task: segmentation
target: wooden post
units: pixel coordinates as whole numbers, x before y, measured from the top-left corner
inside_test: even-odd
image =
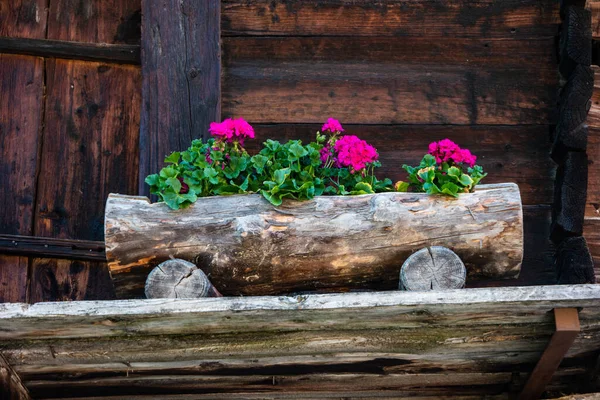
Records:
[[[580,331],[580,326],[577,308],[556,308],[554,312],[556,329],[549,343],[528,380],[524,388],[519,397],[520,400],[531,400],[540,398],[544,390]]]
[[[139,192],[147,195],[149,190],[143,179],[162,167],[164,157],[173,151],[187,148],[192,139],[205,136],[210,122],[220,119],[221,90],[220,85],[221,72],[220,51],[220,0],[142,0],[142,46],[141,51],[142,73],[142,103],[140,135]]]
[[[561,8],[560,15],[563,20],[561,29],[559,71],[564,81],[564,85],[560,92],[558,121],[554,135],[554,143],[551,156],[558,165],[555,183],[555,192],[552,216],[551,240],[556,244],[558,249],[554,259],[559,283],[591,283],[595,281],[592,258],[585,239],[582,237],[587,193],[588,171],[587,145],[588,139],[588,128],[585,122],[591,105],[594,83],[594,74],[590,66],[594,58],[592,41],[591,14],[585,7],[585,0],[561,0]]]

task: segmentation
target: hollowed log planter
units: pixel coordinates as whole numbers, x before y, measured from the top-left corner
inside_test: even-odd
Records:
[[[217,289],[225,295],[263,295],[305,291],[342,291],[356,289],[392,289],[398,287],[399,271],[402,264],[413,252],[427,246],[438,245],[449,247],[461,257],[468,271],[467,283],[478,280],[518,277],[523,253],[523,221],[521,200],[517,184],[479,185],[474,193],[461,194],[458,199],[417,193],[388,193],[354,196],[321,196],[309,201],[286,201],[280,207],[274,207],[259,195],[243,195],[201,198],[189,208],[175,211],[160,203],[151,204],[147,198],[118,195],[109,195],[106,208],[105,235],[108,264],[119,298],[142,297],[146,276],[154,266],[172,256],[192,261],[205,271]]]

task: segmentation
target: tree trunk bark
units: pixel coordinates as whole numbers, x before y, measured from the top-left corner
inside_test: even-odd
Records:
[[[118,296],[122,298],[142,297],[147,274],[155,265],[172,257],[181,258],[193,262],[207,274],[216,288],[225,295],[266,295],[308,290],[327,291],[342,291],[356,289],[397,289],[401,265],[412,253],[424,247],[438,245],[448,247],[460,256],[468,271],[468,280],[513,278],[519,275],[523,252],[523,217],[519,190],[516,184],[480,185],[474,193],[462,194],[458,199],[417,193],[386,193],[357,196],[321,196],[306,202],[286,201],[281,207],[274,207],[259,195],[243,195],[203,198],[187,209],[174,211],[162,203],[152,204],[144,197],[110,195],[106,207],[105,236],[107,258]]]

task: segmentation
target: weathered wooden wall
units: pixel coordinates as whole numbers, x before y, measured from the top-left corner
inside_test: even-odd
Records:
[[[103,240],[103,214],[104,200],[110,191],[136,193],[138,180],[137,171],[141,76],[139,66],[83,61],[80,48],[93,48],[98,44],[139,44],[140,1],[58,0],[0,0],[0,35],[18,41],[19,48],[31,48],[31,40],[50,40],[76,42],[65,45],[64,59],[8,54],[0,54],[0,80],[2,99],[0,103],[0,133],[2,141],[0,148],[0,196],[3,206],[0,210],[0,233],[76,239]],[[29,301],[68,300],[112,297],[112,286],[104,263],[0,255],[0,301]],[[42,56],[47,45],[33,42],[38,46]]]
[[[266,138],[309,140],[327,116],[345,121],[347,130],[373,143],[380,151],[384,174],[396,179],[403,177],[400,164],[417,162],[430,141],[448,137],[473,150],[489,174],[486,182],[518,182],[525,207],[525,260],[519,284],[554,283],[549,230],[555,166],[548,155],[555,116],[558,82],[555,41],[560,21],[557,0],[492,0],[434,1],[429,0],[358,2],[338,0],[295,2],[256,0],[221,0],[222,55],[222,116],[243,116],[256,126],[257,138],[251,149]],[[0,82],[4,101],[0,102],[0,184],[1,190],[0,233],[102,241],[103,205],[108,192],[138,193],[138,146],[142,85],[139,55],[141,0],[118,1],[82,0],[0,0],[0,56]],[[112,297],[111,285],[103,263],[0,255],[0,301],[37,301]],[[600,243],[597,238],[600,203],[600,85],[590,113],[588,213],[586,233],[596,260],[600,260]],[[600,2],[587,1],[594,14],[595,36],[600,36]]]

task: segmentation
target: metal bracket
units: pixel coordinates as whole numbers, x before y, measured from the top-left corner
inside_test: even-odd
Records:
[[[539,399],[544,391],[545,387],[549,383],[564,357],[572,345],[580,331],[580,325],[577,308],[560,308],[554,309],[555,323],[556,329],[551,338],[549,343],[529,378],[523,390],[517,399],[522,400],[530,400]]]

